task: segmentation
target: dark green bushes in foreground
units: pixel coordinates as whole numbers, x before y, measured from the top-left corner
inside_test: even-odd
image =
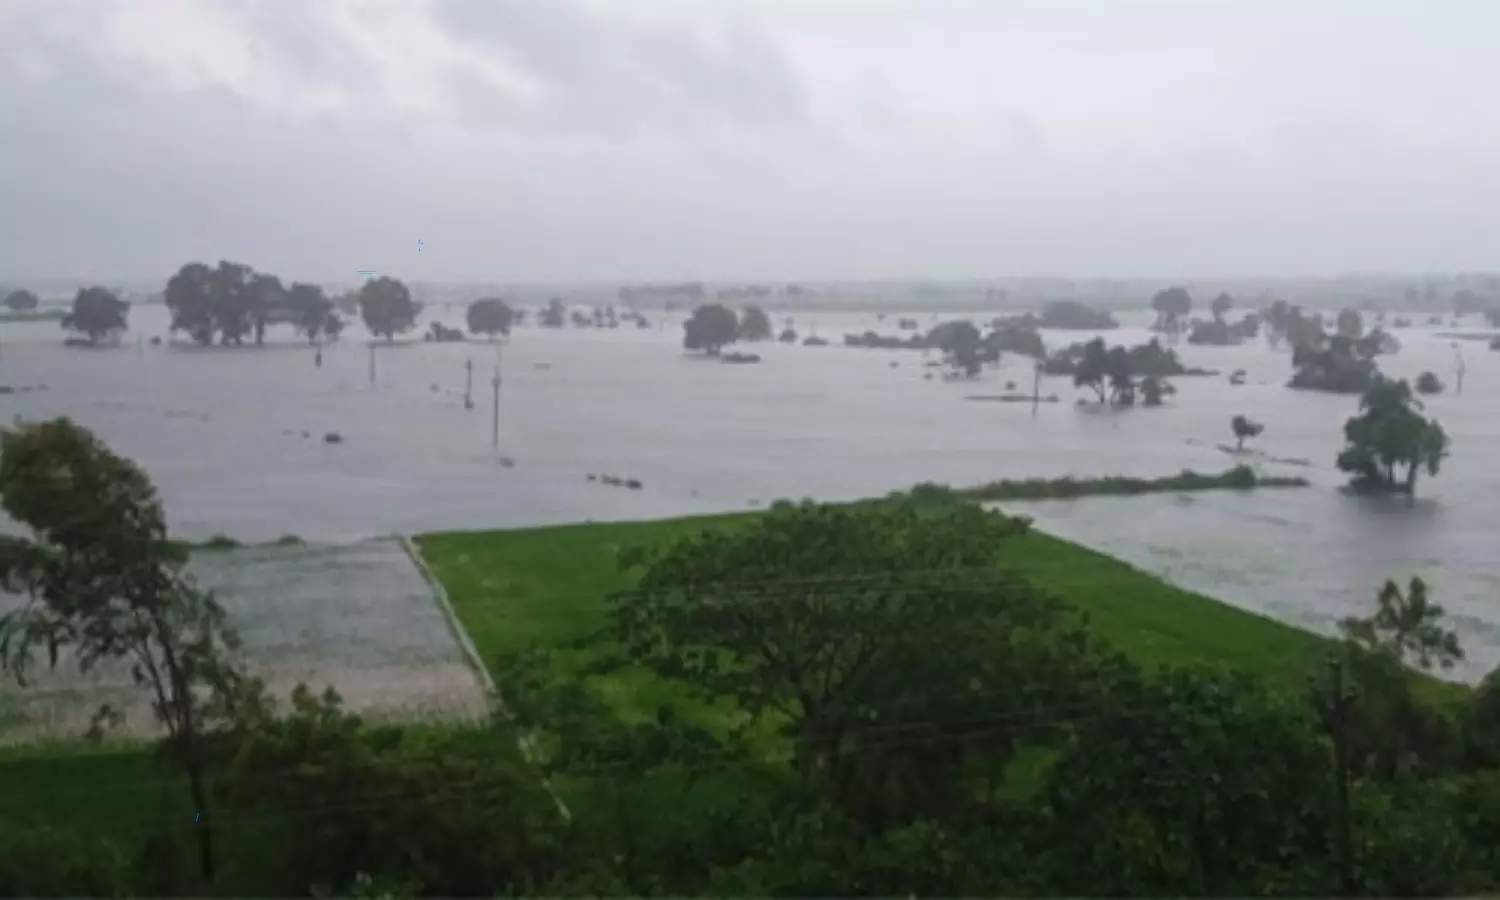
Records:
[[[956,488],[930,483],[919,484],[907,492],[899,492],[891,496],[909,496],[916,500],[949,498],[984,501],[1065,499],[1089,496],[1113,495],[1124,496],[1150,493],[1209,490],[1243,490],[1261,487],[1306,487],[1310,482],[1300,477],[1261,475],[1249,466],[1239,465],[1216,474],[1204,474],[1186,470],[1176,475],[1153,478],[1114,476],[1091,478],[1060,477],[994,481],[967,488]]]

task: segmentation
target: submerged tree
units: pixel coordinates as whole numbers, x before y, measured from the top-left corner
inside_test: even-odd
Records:
[[[334,302],[325,296],[321,287],[307,283],[293,283],[286,292],[284,301],[287,307],[287,318],[299,333],[305,335],[310,343],[315,343],[322,337],[336,337],[344,325],[336,312]]]
[[[103,340],[114,340],[128,328],[127,319],[129,304],[119,299],[113,292],[101,287],[82,288],[76,294],[71,311],[61,320],[62,328],[83,334],[90,344],[97,344]]]
[[[1337,457],[1337,468],[1352,475],[1354,486],[1365,489],[1413,494],[1420,469],[1426,468],[1430,475],[1437,475],[1442,459],[1449,455],[1449,439],[1439,423],[1420,414],[1423,405],[1415,398],[1408,382],[1377,376],[1361,398],[1359,415],[1349,419],[1344,426],[1346,446]]]
[[[717,355],[722,347],[735,342],[739,334],[739,322],[734,312],[721,304],[708,304],[697,307],[684,323],[684,348],[690,351],[702,351],[710,355]]]
[[[35,310],[39,304],[39,298],[30,291],[23,289],[18,289],[8,293],[3,302],[5,307],[16,312],[24,312]]]
[[[756,341],[769,340],[772,336],[772,325],[769,318],[763,309],[753,305],[745,308],[744,312],[740,319],[737,340],[742,341]]]
[[[477,299],[469,305],[466,315],[466,322],[469,332],[476,334],[484,334],[492,341],[496,334],[509,335],[514,316],[512,308],[499,297]]]
[[[1191,295],[1183,288],[1174,286],[1160,291],[1153,297],[1151,304],[1153,310],[1157,313],[1156,330],[1172,335],[1180,331],[1183,326],[1183,321],[1190,313],[1192,305]]]
[[[238,643],[219,604],[185,575],[185,553],[168,539],[165,515],[152,483],[137,465],[116,455],[87,430],[64,418],[0,431],[0,504],[12,519],[30,529],[30,536],[0,538],[0,587],[26,598],[22,606],[0,618],[0,663],[24,686],[35,649],[43,648],[52,667],[66,648],[84,673],[108,659],[128,662],[133,682],[149,692],[155,718],[166,732],[165,751],[184,770],[199,819],[195,829],[203,875],[212,880],[215,866],[208,784],[209,731],[234,710],[236,699],[254,687],[229,660]],[[97,713],[94,724],[117,720],[120,713],[106,706]]]
[[[1234,305],[1234,301],[1231,295],[1226,292],[1221,292],[1211,303],[1211,312],[1215,320],[1222,321],[1224,316]]]
[[[361,288],[359,298],[361,315],[368,329],[373,335],[385,337],[388,343],[393,342],[395,334],[407,331],[414,327],[421,307],[413,301],[406,285],[399,280],[384,276],[369,281]]]
[[[981,371],[981,337],[977,327],[967,320],[942,323],[930,330],[927,336],[927,344],[943,353],[949,366],[971,378]]]
[[[1242,415],[1235,415],[1231,421],[1232,430],[1237,441],[1237,449],[1243,450],[1244,441],[1248,438],[1253,438],[1261,434],[1264,429],[1263,425],[1255,422]]]
[[[549,300],[547,305],[541,313],[539,319],[539,325],[550,328],[562,328],[566,320],[566,308],[560,298],[554,297]]]

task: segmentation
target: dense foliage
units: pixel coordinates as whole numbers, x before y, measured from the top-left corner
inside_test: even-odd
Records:
[[[749,342],[768,340],[772,337],[773,331],[770,319],[762,308],[753,305],[745,308],[739,322],[737,340]]]
[[[108,340],[115,340],[127,329],[128,303],[119,299],[113,292],[101,287],[80,288],[75,297],[70,311],[61,321],[62,327],[67,330],[80,333],[89,344],[96,344]]]
[[[421,305],[414,302],[406,285],[400,281],[386,276],[366,281],[359,293],[360,314],[371,334],[386,338],[388,343],[392,342],[396,334],[408,331],[415,327],[417,317],[421,310]]]
[[[708,304],[694,309],[690,317],[684,321],[684,349],[691,351],[702,351],[710,355],[717,355],[722,347],[735,342],[739,335],[739,321],[735,313],[727,307],[716,304]]]
[[[276,276],[258,272],[243,264],[222,261],[214,268],[198,262],[185,264],[168,281],[163,295],[171,316],[170,330],[181,331],[200,344],[209,345],[217,338],[222,345],[240,345],[249,337],[261,345],[268,325],[289,324],[312,343],[323,337],[336,337],[343,327],[335,302],[326,297],[319,286],[306,283],[294,283],[287,289]]]
[[[1386,584],[1369,613],[1342,621],[1343,642],[1327,642],[1327,664],[1285,680],[1211,665],[1145,665],[1102,640],[1097,625],[1054,592],[1079,574],[1031,567],[1030,525],[934,487],[899,498],[844,505],[781,504],[766,514],[681,528],[659,545],[619,550],[622,589],[573,598],[544,623],[505,617],[482,628],[527,632],[544,644],[488,659],[506,703],[489,724],[384,726],[345,712],[336,694],[299,688],[283,710],[232,667],[212,601],[187,583],[147,477],[73,424],[56,422],[18,428],[0,437],[0,501],[32,533],[0,543],[7,587],[31,598],[5,634],[59,642],[87,658],[127,652],[181,672],[156,683],[169,758],[199,767],[193,810],[222,813],[220,826],[141,827],[143,808],[102,839],[93,815],[129,784],[77,785],[43,809],[44,828],[0,795],[0,895],[358,896],[1471,895],[1500,888],[1500,675],[1471,693],[1417,674],[1454,665],[1463,651],[1425,583]],[[174,841],[214,842],[221,864],[183,872]],[[1100,617],[1140,599],[1124,590],[1096,608]],[[487,580],[483,559],[464,557],[463,569]],[[1256,483],[1243,467],[1217,478]],[[591,605],[602,617],[579,627]]]
[[[17,312],[23,312],[35,310],[39,304],[39,298],[30,291],[23,289],[17,289],[7,294],[4,299],[3,304],[7,309]]]
[[[1421,415],[1422,404],[1415,397],[1409,382],[1377,376],[1365,391],[1360,401],[1359,414],[1347,420],[1344,429],[1346,445],[1337,458],[1338,469],[1350,473],[1354,485],[1362,489],[1413,494],[1420,470],[1425,468],[1431,476],[1438,474],[1441,462],[1449,453],[1449,438],[1439,423]]]
[[[496,334],[509,335],[514,318],[514,312],[502,298],[479,298],[470,304],[466,313],[466,324],[470,333],[485,335],[492,340]]]

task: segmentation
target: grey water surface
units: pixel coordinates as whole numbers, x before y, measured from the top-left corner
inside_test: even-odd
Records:
[[[1422,481],[1415,501],[1351,497],[1332,462],[1357,398],[1288,390],[1289,356],[1260,342],[1229,348],[1178,347],[1186,364],[1223,370],[1224,376],[1175,379],[1178,392],[1165,408],[1116,411],[1074,407],[1079,393],[1066,379],[1044,378],[1040,392],[1062,396],[1054,405],[972,402],[965,397],[1031,388],[1030,362],[1012,356],[974,382],[925,381],[924,353],[840,347],[845,331],[895,332],[897,317],[854,312],[793,315],[803,337],[815,328],[832,346],[756,344],[760,365],[730,365],[681,353],[681,314],[650,313],[653,329],[519,329],[502,343],[378,345],[373,386],[363,330],[353,326],[315,368],[312,349],[281,332],[264,348],[204,348],[148,342],[167,333],[165,309],[145,305],[131,310],[131,332],[117,349],[65,349],[55,322],[0,325],[0,385],[46,385],[45,389],[0,396],[3,417],[71,416],[144,465],[161,490],[174,529],[189,537],[223,533],[251,542],[289,534],[340,542],[377,534],[657,517],[761,507],[781,498],[843,499],[881,493],[929,480],[961,485],[999,478],[1216,471],[1231,465],[1229,418],[1240,412],[1267,426],[1255,445],[1269,457],[1306,459],[1307,467],[1260,461],[1267,471],[1308,476],[1311,489],[1014,503],[1048,528],[1228,601],[1322,631],[1369,602],[1380,579],[1421,574],[1457,619],[1472,661],[1458,674],[1473,678],[1500,660],[1500,562],[1493,549],[1500,519],[1500,354],[1479,340],[1462,343],[1466,372],[1462,397],[1452,392],[1457,350],[1434,328],[1401,329],[1402,352],[1381,360],[1387,373],[1409,377],[1431,368],[1451,390],[1426,402],[1453,438],[1453,453],[1439,477]],[[491,379],[500,367],[499,449],[491,449]],[[1142,313],[1108,339],[1132,343],[1148,338]],[[589,473],[641,480],[639,491],[587,480]],[[462,309],[436,309],[423,317],[461,326]],[[1083,332],[1048,332],[1049,348],[1093,336]],[[473,409],[463,406],[466,360],[473,360]],[[1241,367],[1249,377],[1237,388],[1224,375]]]

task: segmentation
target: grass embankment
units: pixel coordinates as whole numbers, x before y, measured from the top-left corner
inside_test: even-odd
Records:
[[[1244,464],[1217,473],[1205,474],[1187,469],[1176,475],[1153,478],[1114,476],[1091,478],[1060,477],[994,481],[966,488],[958,488],[932,483],[921,483],[905,493],[915,499],[949,497],[981,501],[1068,499],[1090,496],[1130,496],[1150,493],[1219,490],[1247,490],[1259,488],[1296,488],[1309,486],[1310,482],[1302,477],[1262,475]]]

